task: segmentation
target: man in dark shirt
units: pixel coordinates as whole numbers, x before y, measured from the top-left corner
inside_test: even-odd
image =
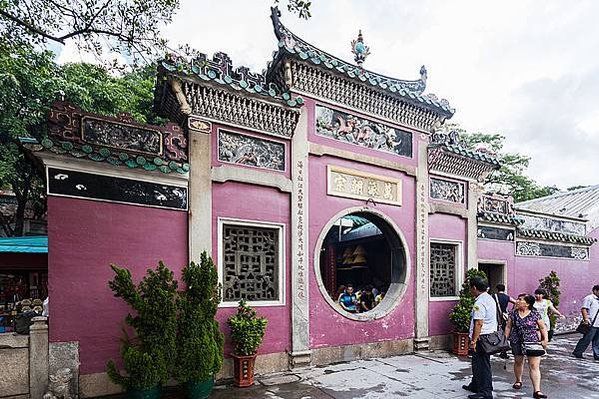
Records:
[[[505,284],[496,284],[496,295],[495,293],[494,298],[499,305],[500,313],[501,319],[500,317],[501,325],[502,329],[505,330],[506,325],[508,317],[507,308],[510,303],[515,304],[515,300],[505,293]],[[499,356],[504,359],[508,359],[509,357],[506,351],[501,352]]]

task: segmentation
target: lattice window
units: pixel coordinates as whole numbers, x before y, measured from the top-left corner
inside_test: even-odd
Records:
[[[456,296],[456,277],[457,257],[458,245],[442,243],[430,243],[430,297],[441,297]]]
[[[223,302],[236,302],[243,298],[248,301],[279,301],[281,296],[279,289],[280,270],[279,257],[279,241],[280,229],[230,224],[223,224],[222,237],[223,259],[222,263],[223,283]]]

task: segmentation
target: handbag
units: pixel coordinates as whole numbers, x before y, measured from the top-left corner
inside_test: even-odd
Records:
[[[478,343],[482,351],[486,354],[490,355],[507,351],[511,349],[510,343],[507,338],[502,331],[496,331],[486,335],[481,335]]]
[[[593,319],[593,321],[589,324],[590,323],[585,323],[583,319],[580,323],[576,329],[576,332],[578,332],[584,335],[588,334],[589,333],[597,318],[597,315],[599,315],[599,309]]]
[[[480,336],[479,340],[479,344],[482,351],[486,354],[490,355],[507,351],[511,349],[510,343],[505,335],[501,329],[501,323],[499,317],[500,310],[496,310],[497,327],[498,329],[492,333]]]
[[[546,354],[545,348],[540,344],[537,342],[523,342],[522,345],[522,351],[524,355],[529,356],[542,356]]]

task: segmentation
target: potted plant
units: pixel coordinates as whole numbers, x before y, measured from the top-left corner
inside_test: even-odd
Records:
[[[459,356],[468,356],[469,337],[468,336],[472,311],[475,299],[470,292],[470,287],[469,283],[471,278],[480,277],[487,278],[486,274],[482,271],[475,269],[469,269],[466,274],[466,279],[462,285],[459,295],[459,301],[453,308],[449,316],[452,323],[455,329],[453,333],[452,352]]]
[[[200,264],[191,263],[183,269],[182,279],[186,286],[184,291],[180,292],[177,303],[179,312],[177,350],[177,360],[174,370],[174,377],[180,382],[185,384],[188,399],[206,399],[210,394],[214,384],[214,376],[221,369],[223,362],[224,337],[215,318],[218,304],[221,299],[221,290],[216,269],[212,260],[204,251],[201,255]]]
[[[267,318],[258,317],[255,310],[246,304],[245,300],[241,299],[239,303],[236,314],[229,317],[228,322],[231,332],[231,339],[233,344],[234,352],[232,355],[234,362],[234,369],[235,385],[239,387],[247,387],[254,384],[254,367],[257,348],[261,345],[267,325]]]
[[[124,388],[131,399],[154,399],[160,397],[160,386],[166,382],[171,374],[176,353],[177,311],[176,305],[177,283],[173,278],[173,274],[161,261],[155,270],[148,269],[146,274],[137,286],[133,281],[130,271],[115,265],[110,265],[116,276],[108,283],[115,296],[123,298],[135,312],[135,315],[127,314],[125,321],[135,331],[135,336],[131,339],[126,332],[121,351],[125,375],[121,374],[112,360],[107,363],[107,371],[110,379]]]

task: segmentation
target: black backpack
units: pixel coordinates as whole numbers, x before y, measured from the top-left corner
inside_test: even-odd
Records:
[[[29,328],[33,323],[32,318],[38,316],[37,312],[31,311],[27,311],[17,315],[15,318],[15,329],[16,333],[25,335],[29,334]]]

